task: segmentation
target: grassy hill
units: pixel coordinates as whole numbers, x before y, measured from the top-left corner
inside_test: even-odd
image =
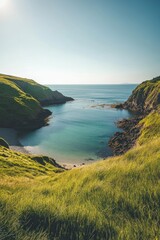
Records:
[[[46,124],[46,118],[52,114],[49,110],[44,110],[40,105],[46,105],[58,103],[65,103],[65,102],[73,99],[64,96],[60,93],[56,91],[53,91],[47,87],[39,84],[32,80],[1,74],[0,75],[0,127],[8,127],[28,129],[33,129],[38,128]]]
[[[1,75],[0,74],[0,78],[1,76],[5,79],[11,81],[11,82],[16,84],[19,88],[36,99],[42,104],[40,105],[47,105],[61,103],[65,103],[65,102],[73,100],[72,98],[64,96],[64,95],[57,91],[52,91],[49,87],[39,84],[33,80],[24,78],[16,77],[8,75],[3,75],[5,74]]]
[[[39,127],[43,125],[46,117],[50,115],[46,110],[43,110],[38,101],[30,95],[21,90],[15,83],[10,81],[6,79],[5,80],[3,76],[0,76],[0,126],[3,127],[9,127],[20,128],[18,127],[28,128],[36,126]]]
[[[32,161],[28,156],[12,152],[8,154],[9,150],[5,150],[1,148],[1,188],[0,196],[1,210],[2,236],[14,236],[7,239],[49,239],[151,239],[157,239],[160,234],[159,226],[160,214],[160,203],[159,199],[160,195],[160,153],[159,149],[160,141],[160,128],[154,132],[160,122],[158,113],[152,113],[143,121],[144,125],[140,138],[135,147],[122,156],[111,158],[101,162],[71,170],[59,173],[49,170],[43,165],[37,167],[37,163]],[[6,153],[8,158],[3,162]],[[150,131],[148,126],[151,127]]]
[[[140,123],[142,126],[140,135],[134,148],[130,150],[122,156],[114,157],[87,166],[83,166],[69,171],[64,171],[47,162],[37,162],[30,156],[17,153],[0,146],[1,181],[0,182],[0,205],[1,209],[0,214],[0,239],[33,240],[86,240],[90,239],[99,240],[115,239],[119,240],[158,240],[160,235],[160,157],[160,121],[159,108],[157,104],[157,108],[144,118]]]
[[[156,108],[156,106],[160,104],[160,76],[158,77],[151,79],[153,80],[148,80],[137,86],[137,87],[129,98],[123,105],[123,107],[132,111],[145,114],[150,112],[151,111]]]

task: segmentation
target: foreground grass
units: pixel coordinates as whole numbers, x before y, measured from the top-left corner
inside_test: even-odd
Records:
[[[53,166],[48,163],[42,165],[38,162],[34,161],[31,157],[13,152],[11,153],[1,148],[0,161],[1,159],[0,206],[1,207],[0,220],[1,226],[0,239],[50,240],[55,239],[62,240],[85,240],[94,239],[98,240],[115,239],[135,240],[144,239],[159,239],[160,233],[159,225],[160,221],[160,134],[160,128],[155,129],[159,121],[159,113],[151,113],[143,122],[144,126],[139,140],[136,147],[129,151],[123,156],[111,158],[88,166],[84,166],[70,171],[59,171]],[[12,154],[5,158],[4,154]]]

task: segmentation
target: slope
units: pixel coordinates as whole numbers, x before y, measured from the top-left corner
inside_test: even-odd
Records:
[[[51,116],[51,112],[42,108],[37,100],[30,95],[21,90],[15,83],[5,79],[3,76],[0,76],[0,126],[3,127],[11,127],[19,129],[19,128],[28,129],[37,128],[42,126],[45,125],[45,120],[50,114]]]
[[[160,128],[159,113],[155,112],[143,119],[143,126],[139,140],[136,146],[124,155],[112,158],[87,166],[82,167],[58,174],[46,173],[42,164],[40,173],[36,174],[28,167],[24,171],[17,173],[15,168],[11,168],[12,164],[4,165],[1,154],[2,167],[6,170],[1,179],[1,213],[3,236],[11,236],[14,238],[4,238],[8,239],[46,239],[83,239],[128,239],[132,240],[143,239],[157,239],[160,234],[159,226],[160,216],[160,152],[159,148],[160,142]],[[22,159],[17,160],[23,164]]]
[[[41,164],[38,168],[34,161],[32,172],[32,160],[25,155],[18,156],[18,154],[2,147],[0,153],[1,170],[0,205],[1,209],[0,213],[1,225],[0,239],[50,240],[86,240],[90,239],[95,240],[105,240],[109,239],[120,240],[135,240],[139,239],[148,240],[158,240],[160,235],[159,222],[160,224],[160,125],[159,105],[144,118],[138,123],[141,127],[140,135],[134,147],[123,155],[116,157],[112,157],[94,164],[67,171],[55,173],[55,171],[46,169],[46,165]],[[26,161],[30,163],[27,167]]]
[[[143,114],[147,114],[148,113],[156,108],[156,106],[160,104],[160,76],[158,77],[151,79],[153,80],[148,80],[144,82],[137,86],[137,87],[129,98],[123,105],[124,108],[128,109],[137,113]]]
[[[39,84],[33,80],[24,78],[16,77],[8,75],[3,75],[0,75],[1,76],[5,79],[10,81],[14,83],[21,89],[28,94],[29,94],[40,102],[42,106],[47,105],[58,104],[73,100],[73,98],[64,96],[64,95],[57,91],[52,91],[49,87]]]

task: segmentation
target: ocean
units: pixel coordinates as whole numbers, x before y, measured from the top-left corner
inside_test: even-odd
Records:
[[[49,121],[49,125],[40,129],[24,134],[20,137],[20,141],[31,153],[44,154],[53,157],[58,163],[77,164],[94,162],[112,155],[112,153],[108,145],[109,139],[113,136],[116,131],[122,131],[115,126],[117,121],[124,118],[130,118],[132,114],[125,110],[118,110],[102,104],[109,104],[120,103],[126,101],[132,91],[137,86],[134,84],[124,84],[120,85],[50,85],[49,87],[53,90],[57,90],[67,96],[73,97],[75,100],[64,104],[46,107],[53,113]]]

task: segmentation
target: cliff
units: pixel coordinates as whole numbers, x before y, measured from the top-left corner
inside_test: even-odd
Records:
[[[118,122],[117,125],[119,128],[123,129],[123,132],[116,132],[109,142],[109,146],[110,146],[114,155],[119,155],[123,154],[129,150],[131,148],[135,146],[139,137],[142,138],[142,129],[148,122],[150,119],[150,124],[148,128],[151,129],[154,121],[153,116],[156,116],[155,120],[156,120],[158,125],[154,124],[154,130],[155,128],[158,134],[158,129],[160,126],[159,122],[160,102],[160,77],[156,77],[149,81],[148,80],[138,85],[126,102],[123,103],[115,106],[116,108],[127,109],[133,112],[137,115],[138,113],[138,116],[136,116],[131,119],[125,119]]]
[[[5,79],[10,81],[14,83],[22,90],[26,93],[31,95],[33,97],[39,101],[42,106],[46,106],[48,105],[64,103],[68,101],[72,101],[73,99],[74,98],[64,96],[64,95],[57,91],[52,91],[49,87],[39,84],[33,80],[29,79],[22,78],[6,75],[0,75],[1,76]]]
[[[140,114],[147,114],[156,108],[160,103],[160,76],[158,77],[151,79],[153,80],[148,80],[144,82],[137,86],[137,88],[133,91],[131,95],[125,103],[117,105],[116,107],[118,108],[122,108],[127,109],[133,112]]]
[[[42,105],[46,105],[58,103],[65,103],[66,101],[73,100],[72,98],[66,97],[57,91],[53,92],[52,90],[45,86],[39,84],[32,80],[15,77],[7,75],[0,74],[0,127],[8,127],[18,129],[34,129],[39,128],[47,124],[48,118],[52,113],[48,110],[42,108]]]

